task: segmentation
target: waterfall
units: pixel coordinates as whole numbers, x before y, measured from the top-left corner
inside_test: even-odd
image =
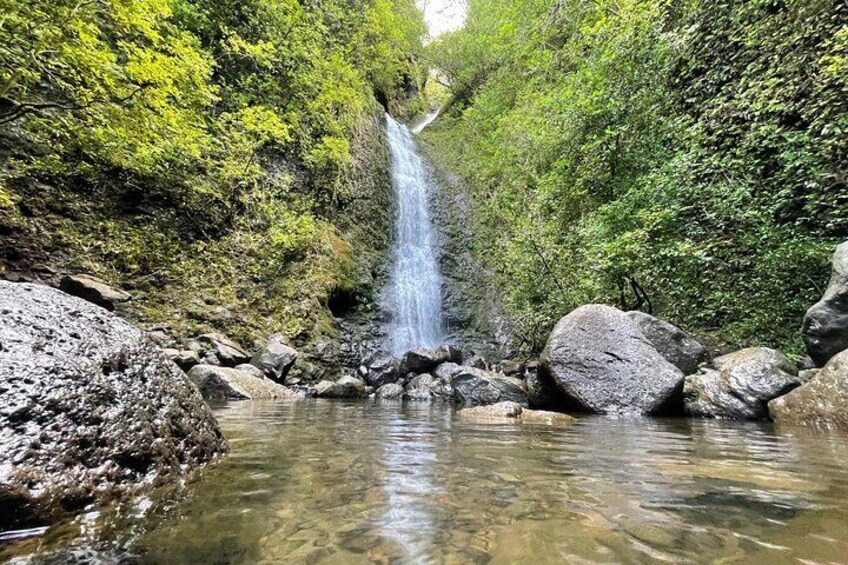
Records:
[[[429,211],[429,201],[433,186],[426,168],[408,128],[387,115],[387,129],[391,152],[393,187],[397,204],[396,229],[389,289],[389,301],[392,315],[391,330],[392,352],[397,355],[416,347],[432,348],[438,346],[443,338],[441,284],[434,244],[434,236]]]

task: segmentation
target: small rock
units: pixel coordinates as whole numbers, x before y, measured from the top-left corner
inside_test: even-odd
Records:
[[[376,397],[384,399],[397,399],[401,397],[404,392],[404,388],[400,385],[396,383],[389,383],[380,387],[376,392]]]
[[[98,305],[110,311],[114,310],[117,303],[121,303],[131,300],[131,295],[123,291],[116,289],[101,279],[88,275],[83,274],[81,275],[66,275],[61,280],[59,288],[70,295],[78,297]]]
[[[448,362],[440,365],[432,372],[433,376],[441,380],[449,381],[451,377],[462,370],[462,366],[456,364],[452,362]]]
[[[228,367],[233,367],[240,364],[249,362],[250,357],[242,347],[231,339],[220,333],[215,332],[201,335],[197,338],[200,342],[209,344],[213,349],[221,364]]]
[[[428,401],[432,399],[431,389],[432,385],[436,382],[433,376],[429,374],[421,374],[412,378],[409,383],[405,386],[404,398],[408,400],[419,401]]]
[[[191,350],[180,350],[169,348],[167,348],[162,351],[168,358],[184,371],[188,371],[194,366],[200,364],[201,361],[197,353]]]
[[[220,401],[227,400],[294,399],[298,397],[295,393],[283,386],[266,379],[260,378],[248,373],[229,368],[206,365],[197,365],[188,372],[188,377],[198,387],[205,400]]]
[[[315,386],[316,396],[320,398],[360,398],[366,396],[366,386],[364,382],[351,376],[344,376],[336,381],[321,381]]]
[[[488,362],[480,355],[475,354],[469,359],[465,362],[465,366],[483,370],[488,370],[489,366]]]
[[[503,374],[510,376],[519,375],[523,373],[524,367],[520,363],[510,360],[505,360],[500,363],[500,369]]]
[[[299,357],[299,353],[289,345],[284,335],[277,333],[270,336],[262,348],[255,354],[251,360],[251,364],[257,367],[270,379],[279,383],[283,383],[290,370]]]
[[[521,380],[513,377],[509,377],[470,367],[464,367],[461,371],[453,375],[450,380],[455,399],[462,404],[471,405],[484,405],[493,404],[503,401],[512,401],[522,405],[527,405],[526,393]]]
[[[218,357],[214,351],[207,351],[204,355],[202,359],[202,364],[214,366],[222,366],[221,362]]]
[[[573,417],[560,413],[526,409],[516,402],[506,401],[491,405],[466,408],[459,411],[459,415],[465,419],[486,422],[511,422],[533,424],[569,424],[576,421]]]
[[[770,417],[782,424],[799,424],[848,429],[848,349],[831,358],[824,368],[814,371],[805,371],[801,378],[809,378],[809,381],[785,395],[771,401],[768,406]]]

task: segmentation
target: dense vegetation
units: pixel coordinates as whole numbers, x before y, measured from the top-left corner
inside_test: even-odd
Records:
[[[819,297],[834,244],[848,235],[848,4],[837,0],[529,0],[521,2],[471,0],[467,26],[431,45],[429,56],[450,84],[454,99],[449,113],[427,134],[438,156],[460,171],[472,191],[481,225],[478,252],[494,270],[527,345],[537,349],[556,318],[581,303],[599,301],[634,306],[634,287],[642,289],[659,315],[734,343],[766,343],[797,349],[797,332],[804,310]]]
[[[143,319],[189,330],[212,321],[245,340],[280,328],[292,336],[310,337],[326,325],[326,297],[335,290],[365,282],[384,242],[386,210],[378,195],[387,192],[385,152],[378,137],[381,112],[374,95],[397,110],[414,105],[422,74],[415,65],[424,24],[413,0],[101,0],[0,0],[0,230],[7,242],[0,257],[0,270],[43,260],[62,267],[92,272],[134,291]]]

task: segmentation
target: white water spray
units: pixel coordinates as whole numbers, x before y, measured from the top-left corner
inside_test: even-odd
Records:
[[[392,351],[396,356],[416,347],[432,348],[439,346],[443,338],[441,283],[434,244],[434,236],[429,211],[429,201],[433,186],[408,128],[387,115],[388,135],[392,160],[392,181],[397,204],[396,228],[391,279],[389,290],[392,319],[391,331]]]

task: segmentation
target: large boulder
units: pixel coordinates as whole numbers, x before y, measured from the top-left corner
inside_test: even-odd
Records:
[[[209,365],[197,365],[188,372],[188,377],[199,389],[204,399],[213,401],[242,400],[296,399],[300,396],[286,387],[264,378],[258,377],[248,372],[235,369]]]
[[[320,398],[359,398],[367,396],[366,386],[364,382],[354,377],[348,375],[342,377],[336,381],[331,381],[325,380],[318,383],[315,387],[315,395]]]
[[[694,374],[698,369],[699,365],[709,359],[709,354],[707,349],[690,335],[673,325],[648,314],[638,311],[633,311],[626,313],[638,326],[642,333],[662,356],[679,369],[686,375]]]
[[[299,357],[299,353],[289,345],[284,335],[279,333],[270,335],[265,344],[252,358],[250,363],[258,368],[270,379],[278,383],[283,383],[290,370]]]
[[[149,487],[174,481],[226,450],[226,444],[209,409],[183,372],[137,329],[102,308],[49,287],[0,281],[0,509],[0,529],[45,525],[65,514],[125,494],[136,494]]]
[[[568,424],[576,421],[573,417],[560,413],[537,410],[530,410],[515,402],[503,401],[492,405],[480,406],[465,408],[459,411],[460,417],[467,420],[488,423],[516,423],[539,424]]]
[[[818,368],[824,366],[832,357],[848,348],[848,241],[838,246],[833,258],[830,282],[821,300],[808,310],[803,320],[802,329],[803,338],[809,355]]]
[[[790,423],[830,427],[834,426],[848,429],[848,349],[834,356],[822,369],[814,371],[811,379],[789,393],[770,402],[768,407],[770,416],[780,423]]]
[[[540,358],[539,372],[540,378],[554,384],[563,394],[567,404],[556,408],[594,413],[628,413],[657,414],[670,410],[679,402],[684,374],[661,355],[627,314],[615,308],[603,305],[586,305],[575,310],[560,320],[554,329]]]
[[[249,362],[250,357],[244,349],[236,342],[221,333],[214,332],[201,335],[196,339],[202,343],[210,346],[215,355],[222,365],[229,367],[234,367],[240,364]]]
[[[699,374],[687,377],[684,386],[684,402],[686,412],[693,416],[713,418],[758,420],[768,418],[768,403],[773,399],[783,395],[800,385],[797,368],[780,352],[766,348],[749,348],[714,359],[717,370],[705,369]]]
[[[81,275],[67,275],[62,278],[60,282],[60,290],[98,305],[110,311],[115,309],[116,304],[131,300],[131,295],[123,291],[114,288],[104,281],[91,275],[79,274]]]
[[[400,369],[401,374],[413,373],[417,374],[428,373],[444,362],[457,362],[457,354],[461,359],[461,353],[449,346],[443,346],[433,350],[420,348],[411,350],[404,354],[401,360]]]
[[[498,374],[470,367],[465,367],[450,377],[450,381],[454,397],[457,402],[470,406],[495,404],[504,401],[511,401],[526,406],[527,402],[526,392],[522,381],[516,378]]]

